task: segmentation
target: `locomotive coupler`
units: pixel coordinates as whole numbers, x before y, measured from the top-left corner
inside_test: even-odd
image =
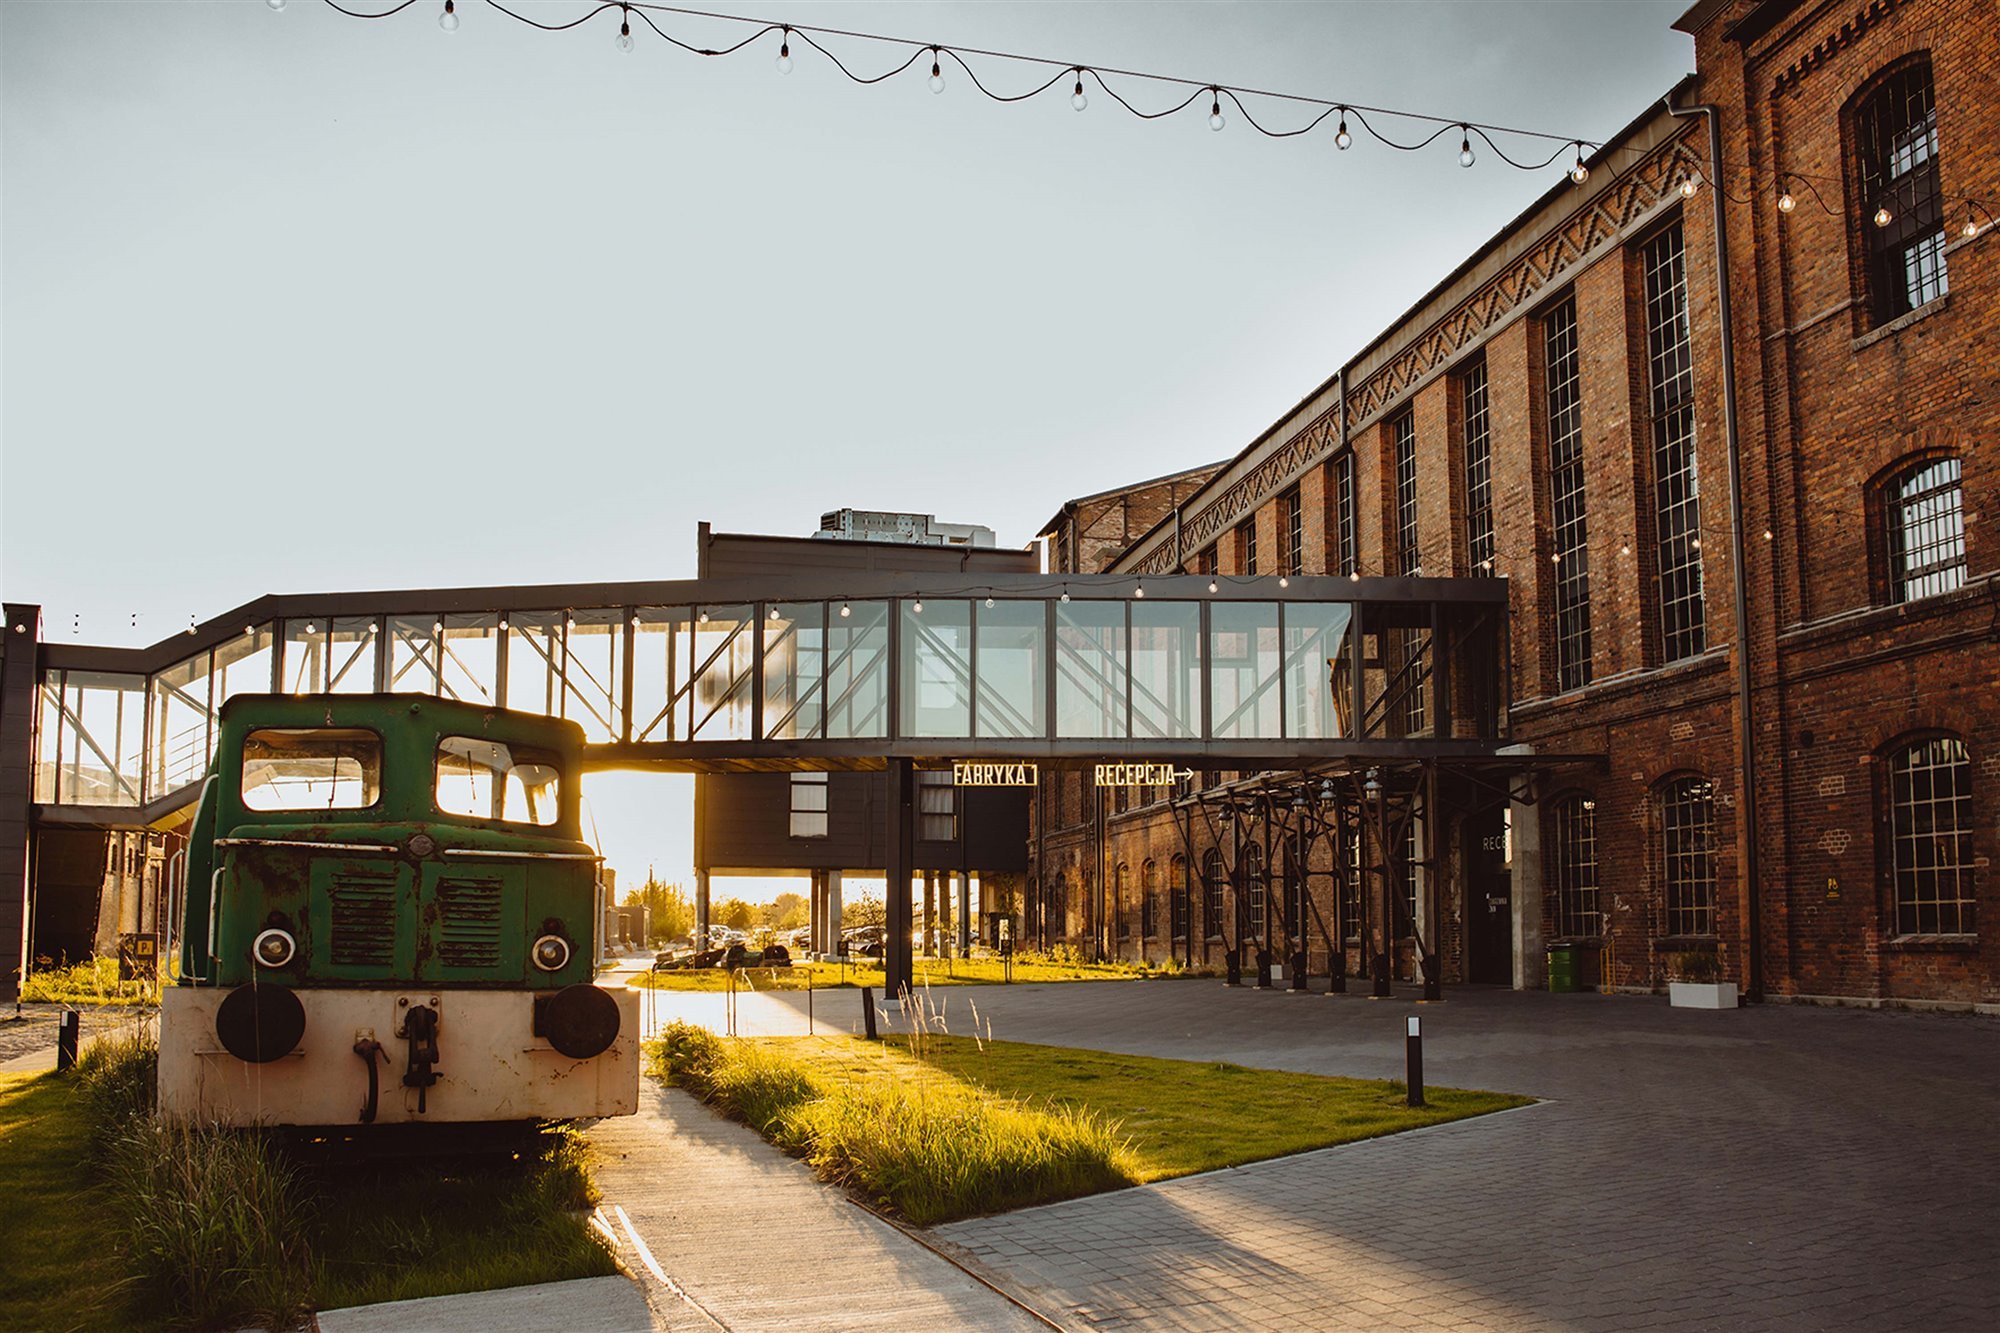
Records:
[[[402,1080],[403,1085],[418,1089],[418,1113],[427,1111],[427,1089],[436,1084],[438,1077],[434,1069],[440,1057],[436,1036],[440,1017],[436,1010],[426,1005],[417,1005],[409,1009],[404,1024],[404,1033],[409,1043],[407,1068]]]

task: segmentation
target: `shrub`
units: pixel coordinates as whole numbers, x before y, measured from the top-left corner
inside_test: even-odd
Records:
[[[119,966],[116,957],[97,957],[66,966],[44,968],[31,972],[21,985],[20,998],[23,1002],[81,1005],[131,1005],[156,1003],[160,997],[157,982],[119,981]]]
[[[151,1117],[154,1108],[158,1049],[156,1041],[150,1034],[139,1033],[100,1039],[84,1049],[76,1063],[75,1094],[85,1120],[94,1157],[101,1161],[115,1139]]]
[[[1710,984],[1722,980],[1722,968],[1718,954],[1712,951],[1692,951],[1675,955],[1673,961],[1673,979],[1686,983]]]

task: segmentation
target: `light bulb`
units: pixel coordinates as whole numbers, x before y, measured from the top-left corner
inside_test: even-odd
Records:
[[[1207,584],[1207,590],[1212,594],[1217,593],[1219,589],[1218,581],[1212,580]]]
[[[923,603],[920,599],[913,602],[913,610],[915,614],[921,615],[923,611]]]
[[[1079,69],[1075,82],[1071,102],[1073,109],[1079,112],[1083,111],[1087,108],[1088,100],[1083,87],[1080,70]]]
[[[941,94],[945,89],[945,83],[941,70],[941,66],[937,58],[937,49],[933,47],[934,53],[934,59],[929,78],[929,86],[933,94]]]
[[[1774,540],[1774,535],[1772,529],[1766,528],[1762,534],[1764,540],[1768,542]]]
[[[1143,585],[1138,585],[1134,591],[1134,597],[1138,599],[1143,599],[1146,595]]]
[[[459,19],[456,13],[453,0],[445,0],[443,11],[439,17],[439,25],[442,30],[449,33],[457,31],[459,27]]]
[[[1975,217],[1969,209],[1967,217],[1960,233],[1968,240],[1977,236],[1979,228]]]
[[[990,596],[985,599],[984,605],[986,609],[993,609],[995,605],[995,599]]]
[[[769,620],[776,621],[780,618],[780,611],[776,605],[771,605],[766,613]]]
[[[629,22],[621,21],[621,27],[619,35],[615,40],[615,44],[618,50],[623,53],[629,53],[633,50],[634,44],[630,30]]]
[[[1578,157],[1569,171],[1570,180],[1579,185],[1587,181],[1589,174],[1589,169],[1583,160],[1579,149]]]
[[[839,615],[843,618],[848,618],[851,614],[851,608],[848,604],[843,603],[839,610]]]
[[[1286,576],[1280,576],[1279,581],[1280,588],[1289,588],[1289,578]]]
[[[1621,543],[1620,552],[1620,556],[1629,556],[1631,549],[1629,543]]]
[[[1462,136],[1459,160],[1462,167],[1469,168],[1473,166],[1476,160],[1469,138],[1469,132],[1464,132]]]
[[[1879,227],[1886,227],[1892,220],[1892,215],[1887,206],[1883,205],[1874,213],[1874,223]]]
[[[1349,577],[1351,582],[1358,582],[1361,576],[1358,570],[1351,571]]]
[[[1699,186],[1695,177],[1690,176],[1682,181],[1679,186],[1679,193],[1685,199],[1693,198]]]
[[[1219,95],[1212,100],[1211,110],[1208,121],[1211,130],[1219,132],[1225,127],[1226,121],[1219,104]]]
[[[253,636],[255,633],[255,626],[245,626],[244,632],[246,636]],[[275,7],[282,7],[282,0],[280,0],[280,5]]]
[[[789,51],[788,30],[787,35],[781,39],[781,49],[775,63],[778,72],[782,75],[788,75],[793,71],[794,63]]]
[[[1061,592],[1060,601],[1066,604],[1071,600],[1070,595],[1066,589]]]
[[[1797,203],[1796,197],[1788,192],[1780,194],[1777,204],[1779,211],[1788,214],[1795,210]]]
[[[268,6],[273,12],[282,11],[285,7],[288,0],[265,0]]]
[[[698,622],[704,624],[708,623],[710,619],[709,613],[703,609],[698,616]]]
[[[312,634],[317,632],[316,624],[310,622],[305,625],[304,633]]]
[[[635,614],[630,620],[631,627],[635,630],[641,628],[641,618]],[[506,623],[502,621],[500,627],[504,632],[506,627]]]
[[[1337,149],[1344,151],[1351,147],[1353,140],[1343,113],[1338,125],[1335,140]]]

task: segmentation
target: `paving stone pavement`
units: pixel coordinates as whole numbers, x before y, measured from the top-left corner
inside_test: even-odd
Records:
[[[1661,998],[1452,989],[1443,1005],[1227,989],[1209,981],[967,988],[949,992],[947,1023],[966,1025],[972,1000],[999,1038],[1352,1076],[1401,1078],[1405,1017],[1422,1014],[1429,1083],[1520,1092],[1547,1100],[1520,1110],[1306,1155],[937,1228],[929,1236],[1052,1319],[1072,1328],[1787,1329],[1996,1329],[2000,1311],[2000,1021],[1973,1016],[1759,1006],[1719,1013],[1670,1009]]]

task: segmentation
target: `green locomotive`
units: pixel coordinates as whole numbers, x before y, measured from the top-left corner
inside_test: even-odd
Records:
[[[166,988],[161,1013],[160,1100],[165,1111],[228,1123],[330,1127],[421,1122],[499,1122],[629,1114],[637,1108],[637,995],[594,985],[598,858],[579,830],[582,730],[571,722],[413,695],[237,696],[222,708],[216,750],[189,838],[176,983]]]

